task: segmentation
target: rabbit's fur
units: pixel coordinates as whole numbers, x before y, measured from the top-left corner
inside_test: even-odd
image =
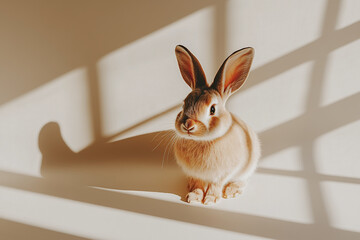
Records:
[[[208,85],[200,63],[190,51],[179,44],[176,48],[176,55],[182,76],[187,84],[192,88],[192,92],[185,98],[182,111],[177,115],[175,126],[178,137],[174,145],[174,152],[178,163],[189,178],[188,188],[189,192],[186,197],[187,202],[201,202],[205,204],[215,203],[223,197],[232,198],[242,193],[247,180],[255,170],[260,156],[260,145],[257,135],[242,121],[226,110],[225,104],[229,96],[240,88],[246,80],[252,61],[254,52],[252,48],[245,48],[235,52],[226,59],[220,68],[212,84]]]

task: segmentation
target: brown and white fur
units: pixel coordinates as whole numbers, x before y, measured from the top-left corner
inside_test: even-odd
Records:
[[[175,50],[181,74],[186,83],[192,88],[192,92],[185,98],[182,111],[178,114],[175,123],[176,132],[178,137],[174,145],[174,152],[178,163],[189,178],[188,187],[189,192],[186,197],[187,202],[200,202],[206,204],[216,203],[222,198],[233,198],[242,193],[248,179],[255,170],[260,156],[260,145],[257,135],[242,121],[226,110],[225,104],[229,96],[239,89],[244,83],[248,75],[253,58],[254,52],[252,48],[244,48],[233,53],[224,61],[210,86],[207,82],[202,67],[194,55],[185,47],[178,45]]]

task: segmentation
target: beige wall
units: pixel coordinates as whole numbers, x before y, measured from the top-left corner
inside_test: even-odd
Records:
[[[300,201],[297,210],[289,205],[287,211],[280,212],[268,205],[242,209],[244,213],[267,216],[277,215],[281,219],[309,223],[325,220],[332,226],[344,230],[360,232],[354,212],[358,211],[359,192],[360,80],[360,13],[360,1],[353,0],[333,1],[239,1],[235,0],[225,1],[160,1],[8,1],[0,0],[0,168],[2,172],[41,176],[43,154],[50,152],[56,154],[66,149],[75,153],[95,148],[101,144],[157,131],[171,129],[180,103],[190,90],[181,78],[174,54],[174,46],[184,44],[199,58],[210,81],[224,58],[235,50],[248,46],[254,47],[256,52],[253,67],[246,85],[228,102],[228,108],[247,122],[258,132],[263,144],[263,158],[260,164],[259,174],[295,178],[295,183],[279,180],[277,187],[290,190],[273,197],[273,201],[286,205],[286,197],[291,195]],[[86,236],[84,229],[66,232]],[[100,233],[94,231],[92,237],[102,237]],[[265,177],[259,182],[268,183],[269,179]],[[4,212],[0,217],[6,217],[11,212]]]

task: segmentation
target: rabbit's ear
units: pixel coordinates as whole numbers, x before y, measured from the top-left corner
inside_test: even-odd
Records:
[[[197,88],[200,88],[208,86],[206,80],[204,72],[199,62],[195,56],[186,48],[184,46],[178,45],[175,49],[176,56],[180,70],[182,76],[185,81],[193,90]]]
[[[218,71],[216,75],[213,84],[210,86],[215,89],[225,98],[226,98],[239,89],[244,83],[247,78],[252,62],[254,54],[254,49],[249,47],[248,48],[244,48],[235,52],[228,57],[224,62]]]

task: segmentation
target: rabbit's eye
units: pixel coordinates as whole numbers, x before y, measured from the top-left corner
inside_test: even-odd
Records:
[[[212,105],[210,109],[210,115],[214,115],[215,113],[215,105]]]

